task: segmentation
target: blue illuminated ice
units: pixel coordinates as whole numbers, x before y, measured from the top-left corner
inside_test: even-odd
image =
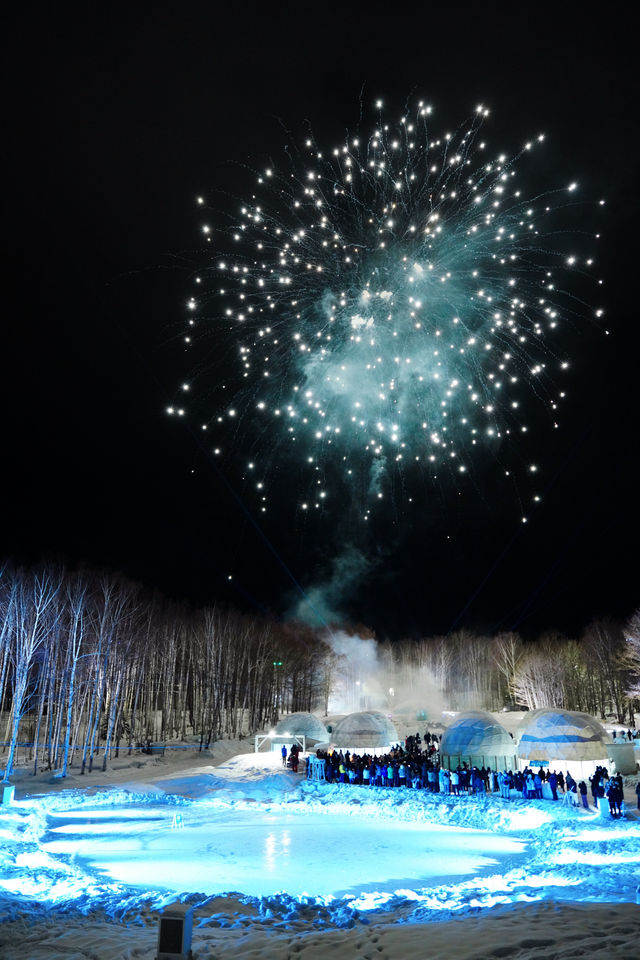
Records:
[[[579,918],[571,936],[587,928],[577,904],[633,904],[640,879],[640,820],[605,821],[596,814],[549,801],[502,801],[498,798],[429,796],[425,791],[312,784],[281,768],[279,756],[246,754],[215,767],[195,764],[172,774],[171,762],[126,769],[98,789],[56,784],[39,796],[27,795],[19,783],[15,805],[0,809],[0,955],[3,960],[50,960],[67,955],[52,934],[61,923],[78,934],[92,923],[95,930],[107,918],[127,920],[127,928],[111,925],[104,950],[73,954],[111,960],[134,956],[122,937],[113,941],[113,931],[140,927],[136,956],[149,960],[154,956],[155,911],[178,896],[194,902],[199,925],[193,939],[214,947],[221,930],[253,930],[248,940],[266,960],[278,960],[291,951],[291,938],[352,928],[371,931],[401,922],[406,931],[401,956],[417,960],[423,945],[422,924],[464,917],[494,909],[518,915],[522,904],[537,904],[537,918],[545,905],[573,904]],[[328,939],[317,943],[317,960],[325,960],[333,951]],[[634,930],[640,935],[640,909],[636,909]],[[256,947],[255,937],[271,937]],[[233,945],[234,960],[244,955]],[[451,951],[451,960],[468,955]]]

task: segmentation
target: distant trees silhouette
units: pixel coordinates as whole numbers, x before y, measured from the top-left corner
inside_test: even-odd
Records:
[[[204,749],[223,737],[236,738],[260,731],[291,711],[327,712],[332,692],[345,676],[356,677],[358,667],[332,647],[332,629],[316,630],[303,623],[247,615],[219,605],[196,610],[164,599],[117,575],[50,564],[30,570],[5,564],[0,569],[0,734],[5,780],[11,773],[21,749],[36,771],[41,763],[65,777],[70,765],[77,765],[82,773],[126,751],[149,750],[154,742],[172,740]],[[464,630],[445,636],[376,645],[377,694],[379,701],[370,705],[390,711],[425,708],[432,717],[442,710],[559,707],[615,716],[620,723],[632,722],[634,709],[640,709],[640,609],[625,628],[607,619],[594,620],[577,641],[551,632],[528,644],[513,632],[484,637]],[[340,632],[374,641],[370,630],[343,626]]]

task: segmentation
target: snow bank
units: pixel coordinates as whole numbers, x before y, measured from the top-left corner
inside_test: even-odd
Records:
[[[158,912],[177,896],[195,904],[194,959],[232,954],[237,958],[280,960],[295,954],[313,960],[323,960],[339,949],[352,958],[485,958],[624,958],[635,957],[640,929],[640,908],[635,901],[640,878],[640,823],[631,807],[635,780],[627,782],[628,817],[618,821],[549,801],[505,801],[497,797],[446,797],[421,791],[311,784],[283,769],[278,754],[236,755],[215,745],[214,756],[182,753],[160,758],[123,759],[115,770],[53,782],[51,776],[17,777],[17,803],[0,809],[0,957],[4,960],[118,960],[155,957]],[[117,881],[82,849],[78,825],[88,823],[96,847],[109,838],[135,864],[148,854],[151,828],[170,845],[158,854],[158,880],[170,874],[170,864],[181,864],[180,853],[213,826],[228,835],[234,824],[250,816],[292,823],[326,833],[326,867],[340,877],[342,848],[331,839],[367,824],[373,838],[370,849],[358,850],[370,881],[344,896],[318,895],[307,870],[309,894],[250,896],[228,890],[211,896],[177,880],[173,889],[140,887]],[[419,832],[430,825],[442,829],[485,831],[517,843],[526,854],[496,856],[494,869],[470,869],[455,877],[416,882],[416,877],[395,888],[381,881],[378,853],[389,839],[389,824]],[[306,870],[304,841],[297,854],[301,873]],[[202,857],[217,865],[215,854],[203,847]]]

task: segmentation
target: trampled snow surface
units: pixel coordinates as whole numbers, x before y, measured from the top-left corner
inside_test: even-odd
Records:
[[[17,777],[17,802],[0,810],[0,960],[117,960],[156,957],[158,911],[178,898],[194,905],[193,957],[282,958],[299,955],[306,960],[324,960],[337,950],[352,958],[534,958],[611,957],[630,960],[640,953],[640,906],[635,903],[640,882],[640,822],[633,813],[619,821],[550,801],[505,801],[498,797],[447,797],[414,790],[312,784],[282,768],[278,754],[239,754],[214,767],[224,749],[216,747],[216,760],[176,752],[180,759],[127,759],[114,772],[57,780]],[[628,783],[627,802],[636,799]]]

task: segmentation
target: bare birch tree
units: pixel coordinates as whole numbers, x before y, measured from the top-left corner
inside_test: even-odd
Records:
[[[62,573],[49,567],[33,572],[21,570],[15,572],[15,589],[11,589],[10,630],[10,659],[12,670],[11,732],[8,757],[5,765],[4,780],[8,780],[12,771],[22,718],[30,703],[32,670],[37,652],[46,640],[55,623],[51,616],[56,598],[62,586]]]

